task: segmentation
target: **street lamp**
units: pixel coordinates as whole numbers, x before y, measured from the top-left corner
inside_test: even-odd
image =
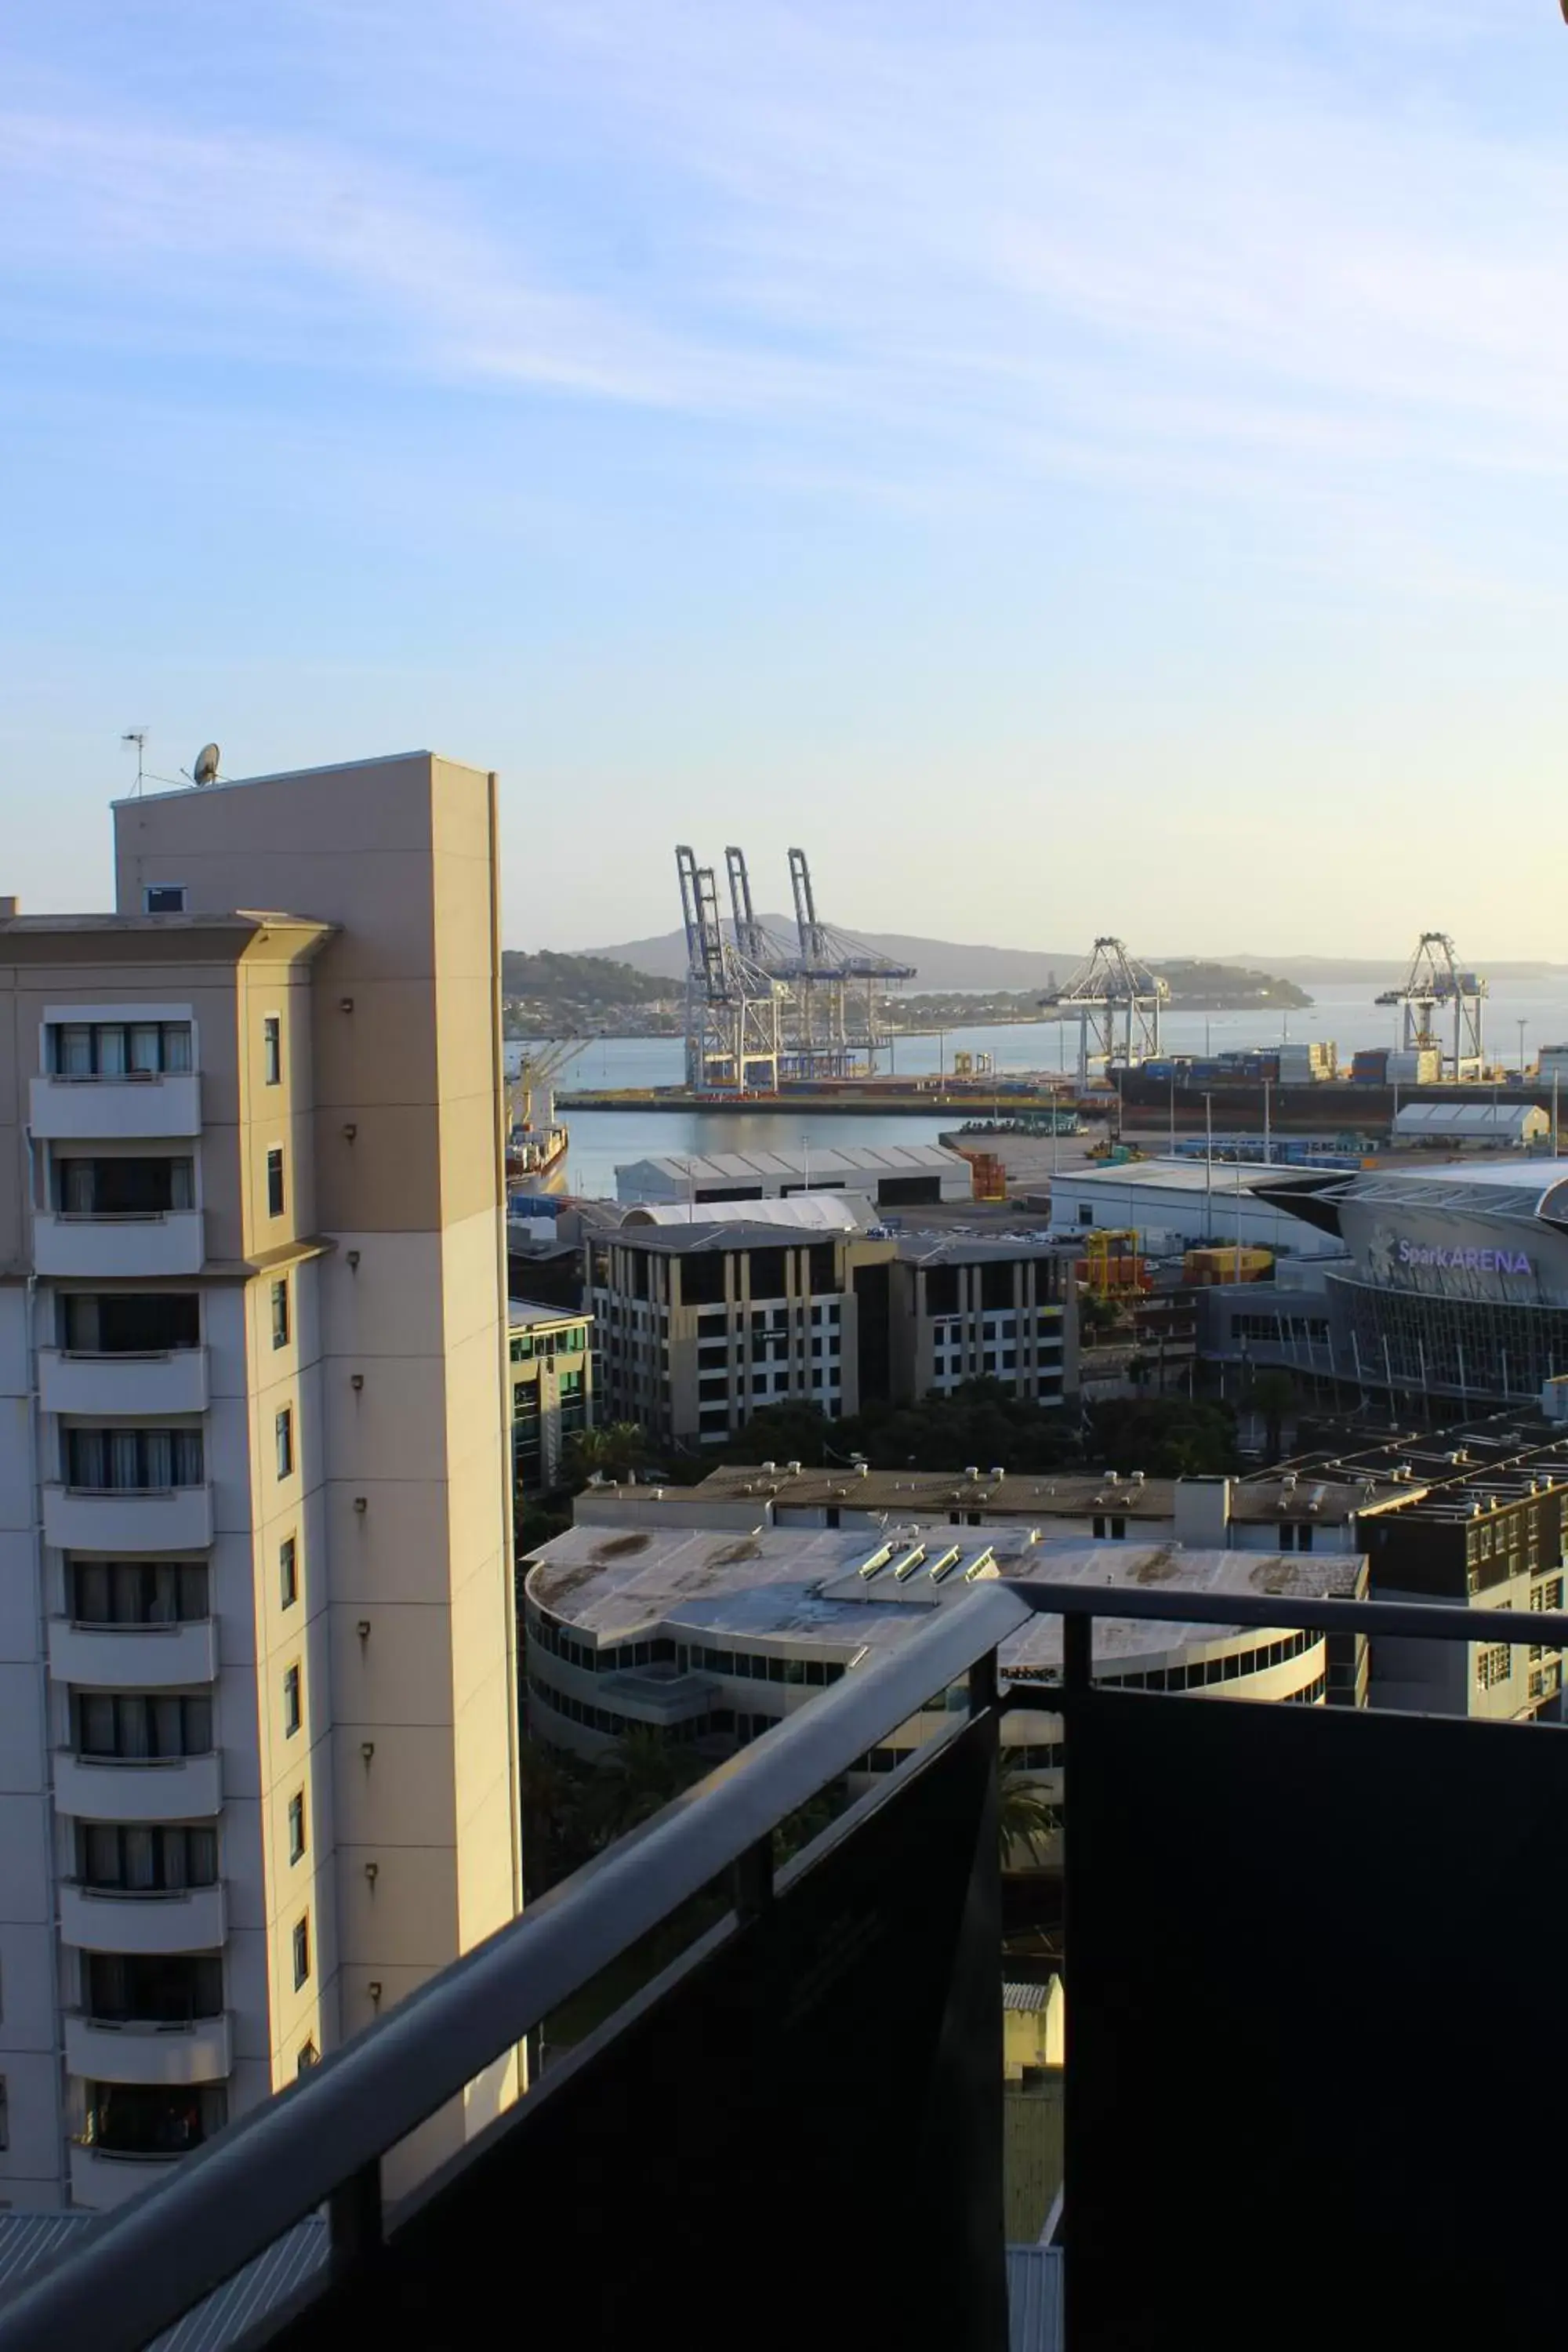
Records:
[[[1519,1033],[1519,1075],[1521,1086],[1524,1083],[1525,1070],[1524,1039],[1527,1022],[1526,1017],[1518,1017],[1516,1024]],[[1568,0],[1564,0],[1565,8],[1568,8]]]

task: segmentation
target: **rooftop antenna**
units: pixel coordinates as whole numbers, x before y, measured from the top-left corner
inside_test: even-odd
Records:
[[[120,739],[123,744],[134,744],[138,761],[135,789],[136,796],[140,797],[142,792],[144,774],[144,751],[150,730],[144,727],[123,731]]]
[[[218,779],[220,754],[218,744],[209,741],[198,751],[192,774],[192,780],[196,788],[208,787]]]

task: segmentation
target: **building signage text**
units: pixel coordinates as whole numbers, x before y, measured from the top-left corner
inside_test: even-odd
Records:
[[[1397,1261],[1401,1266],[1422,1267],[1505,1275],[1531,1275],[1533,1268],[1527,1254],[1504,1247],[1448,1247],[1421,1244],[1403,1238],[1397,1244]]]

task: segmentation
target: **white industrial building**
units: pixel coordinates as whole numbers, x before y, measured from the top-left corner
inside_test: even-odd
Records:
[[[936,1205],[945,1202],[966,1202],[973,1197],[971,1163],[961,1155],[940,1145],[810,1146],[804,1144],[773,1150],[649,1158],[616,1168],[617,1200],[626,1205],[713,1202],[752,1202],[826,1191],[845,1191],[866,1195],[880,1209]]]
[[[1533,1103],[1501,1102],[1483,1096],[1444,1101],[1419,1101],[1402,1106],[1394,1121],[1394,1142],[1451,1149],[1479,1145],[1494,1150],[1523,1150],[1550,1137],[1551,1121],[1547,1113]]]
[[[1337,1236],[1303,1224],[1276,1200],[1257,1197],[1261,1187],[1276,1192],[1291,1182],[1300,1171],[1264,1163],[1163,1160],[1075,1169],[1059,1173],[1051,1182],[1050,1229],[1054,1240],[1068,1241],[1093,1229],[1137,1232],[1141,1252],[1152,1256],[1171,1255],[1207,1244],[1263,1247],[1281,1255],[1342,1256],[1344,1245]]]

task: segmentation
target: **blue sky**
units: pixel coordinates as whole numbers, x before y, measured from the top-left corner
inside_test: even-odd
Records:
[[[666,927],[676,915],[672,843],[746,843],[764,905],[783,899],[784,847],[807,845],[827,912],[858,925],[1060,948],[1115,929],[1145,950],[1405,950],[1421,927],[1451,929],[1467,955],[1560,955],[1568,677],[1568,36],[1551,0],[50,0],[0,28],[0,882],[36,909],[108,900],[106,803],[132,775],[120,730],[150,726],[149,764],[170,776],[213,734],[235,774],[428,743],[504,773],[509,940],[581,947]]]

